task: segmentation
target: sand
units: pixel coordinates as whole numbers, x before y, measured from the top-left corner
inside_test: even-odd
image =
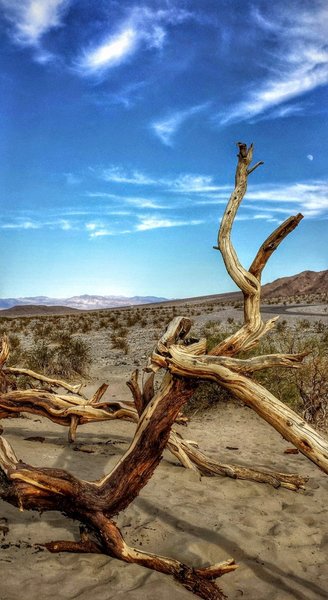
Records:
[[[133,504],[119,516],[118,522],[127,540],[131,545],[173,557],[198,566],[234,557],[240,566],[238,570],[221,578],[221,586],[230,599],[259,600],[317,600],[328,597],[328,532],[326,507],[328,487],[328,478],[300,454],[285,455],[284,450],[290,445],[248,408],[232,403],[220,405],[193,419],[188,428],[188,439],[202,440],[201,446],[210,455],[224,461],[307,474],[311,476],[305,492],[297,493],[260,484],[223,478],[201,478],[185,470],[167,453],[151,480]],[[34,545],[57,539],[74,539],[78,534],[78,526],[56,512],[42,514],[20,511],[1,501],[0,506],[0,524],[1,600],[34,600],[38,597],[67,600],[104,600],[108,598],[136,600],[184,600],[195,597],[168,577],[134,565],[127,565],[104,556],[88,555],[50,554]],[[5,422],[5,434],[19,456],[31,464],[62,467],[83,478],[95,479],[108,470],[127,448],[133,432],[133,424],[117,422],[84,426],[79,429],[75,451],[66,442],[67,430],[48,421],[31,416]],[[117,392],[125,390],[117,384]]]

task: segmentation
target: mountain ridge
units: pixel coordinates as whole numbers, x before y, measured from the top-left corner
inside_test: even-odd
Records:
[[[0,310],[10,309],[15,307],[24,306],[31,306],[64,307],[81,310],[94,310],[104,308],[111,308],[163,302],[168,300],[168,298],[152,296],[135,296],[131,297],[108,295],[97,295],[83,294],[76,296],[72,296],[68,298],[53,298],[45,296],[41,296],[12,298],[6,298],[0,299]]]
[[[169,302],[177,303],[194,301],[198,299],[231,299],[241,297],[241,291],[218,294],[192,298],[174,299],[152,296],[136,296],[130,297],[109,295],[105,296],[85,294],[68,298],[51,298],[44,296],[0,299],[0,314],[26,314],[28,310],[41,314],[60,314],[72,312],[79,310],[86,311],[110,308],[119,308],[149,304],[159,304]],[[290,297],[300,295],[308,295],[328,292],[328,269],[319,272],[307,270],[295,275],[279,278],[270,283],[263,285],[261,295],[263,300],[280,297]]]
[[[279,278],[270,283],[266,284],[262,287],[262,298],[283,297],[298,295],[307,295],[324,292],[328,292],[328,270],[319,271],[319,272],[307,270],[295,275]]]

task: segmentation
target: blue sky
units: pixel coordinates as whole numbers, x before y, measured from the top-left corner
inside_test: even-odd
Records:
[[[266,1],[262,0],[146,0],[142,2],[107,0],[0,0],[1,30],[0,100],[1,296],[48,295],[58,297],[84,293],[186,297],[234,290],[218,252],[213,251],[219,221],[234,183],[237,140],[255,144],[255,159],[266,163],[250,176],[248,193],[238,215],[232,238],[243,263],[248,266],[264,238],[285,218],[300,211],[306,217],[275,254],[265,271],[264,282],[307,269],[327,269],[328,181],[327,159],[328,7],[326,0]]]

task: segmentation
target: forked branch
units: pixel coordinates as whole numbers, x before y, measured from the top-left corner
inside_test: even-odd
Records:
[[[240,205],[246,192],[248,175],[255,169],[248,169],[253,157],[253,144],[248,149],[245,144],[239,143],[238,161],[235,180],[235,186],[222,219],[219,230],[217,247],[221,252],[225,265],[230,276],[243,293],[244,297],[244,324],[239,330],[214,347],[209,353],[215,355],[227,355],[232,356],[240,352],[253,348],[258,342],[261,337],[274,327],[276,318],[263,322],[260,314],[261,274],[268,259],[281,242],[298,224],[302,218],[301,214],[289,218],[273,232],[261,246],[249,270],[245,269],[241,264],[231,241],[231,232],[233,223]],[[261,160],[256,166],[263,164]]]

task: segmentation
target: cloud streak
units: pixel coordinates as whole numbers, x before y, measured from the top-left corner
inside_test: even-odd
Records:
[[[328,8],[326,2],[316,1],[309,10],[288,6],[283,10],[279,7],[279,12],[273,11],[268,17],[257,10],[253,10],[253,19],[258,28],[266,33],[267,37],[276,43],[274,55],[270,54],[266,78],[254,84],[254,90],[249,93],[245,101],[236,104],[219,117],[222,125],[243,120],[251,120],[266,113],[273,118],[285,117],[302,112],[303,108],[297,105],[278,107],[315,89],[328,83],[328,51],[327,46],[328,24]]]
[[[189,11],[173,7],[155,11],[145,6],[132,8],[118,26],[104,38],[86,49],[78,61],[77,67],[82,75],[99,75],[114,67],[118,67],[125,62],[133,55],[142,50],[160,50],[165,42],[169,26],[178,24],[186,20],[194,17]]]
[[[150,126],[153,132],[165,146],[173,146],[173,137],[181,126],[195,115],[200,113],[207,109],[211,103],[207,102],[202,104],[196,105],[184,110],[172,112],[162,119],[153,122]]]
[[[4,11],[4,15],[11,25],[14,42],[25,46],[37,46],[41,38],[50,30],[61,25],[63,16],[70,3],[71,0],[0,0],[0,6]],[[45,58],[45,53],[42,57]]]
[[[145,231],[153,229],[177,227],[202,224],[205,221],[193,219],[189,220],[171,219],[152,216],[144,216],[140,218],[140,222],[136,226],[136,231]]]
[[[183,173],[175,177],[156,177],[135,169],[126,169],[120,165],[112,165],[99,171],[98,177],[107,182],[118,184],[127,184],[133,186],[142,187],[163,188],[168,191],[181,194],[218,193],[229,191],[232,185],[221,185],[215,184],[213,176],[209,175],[187,173]],[[114,194],[110,194],[103,192],[95,193],[89,192],[89,196],[117,197]]]

